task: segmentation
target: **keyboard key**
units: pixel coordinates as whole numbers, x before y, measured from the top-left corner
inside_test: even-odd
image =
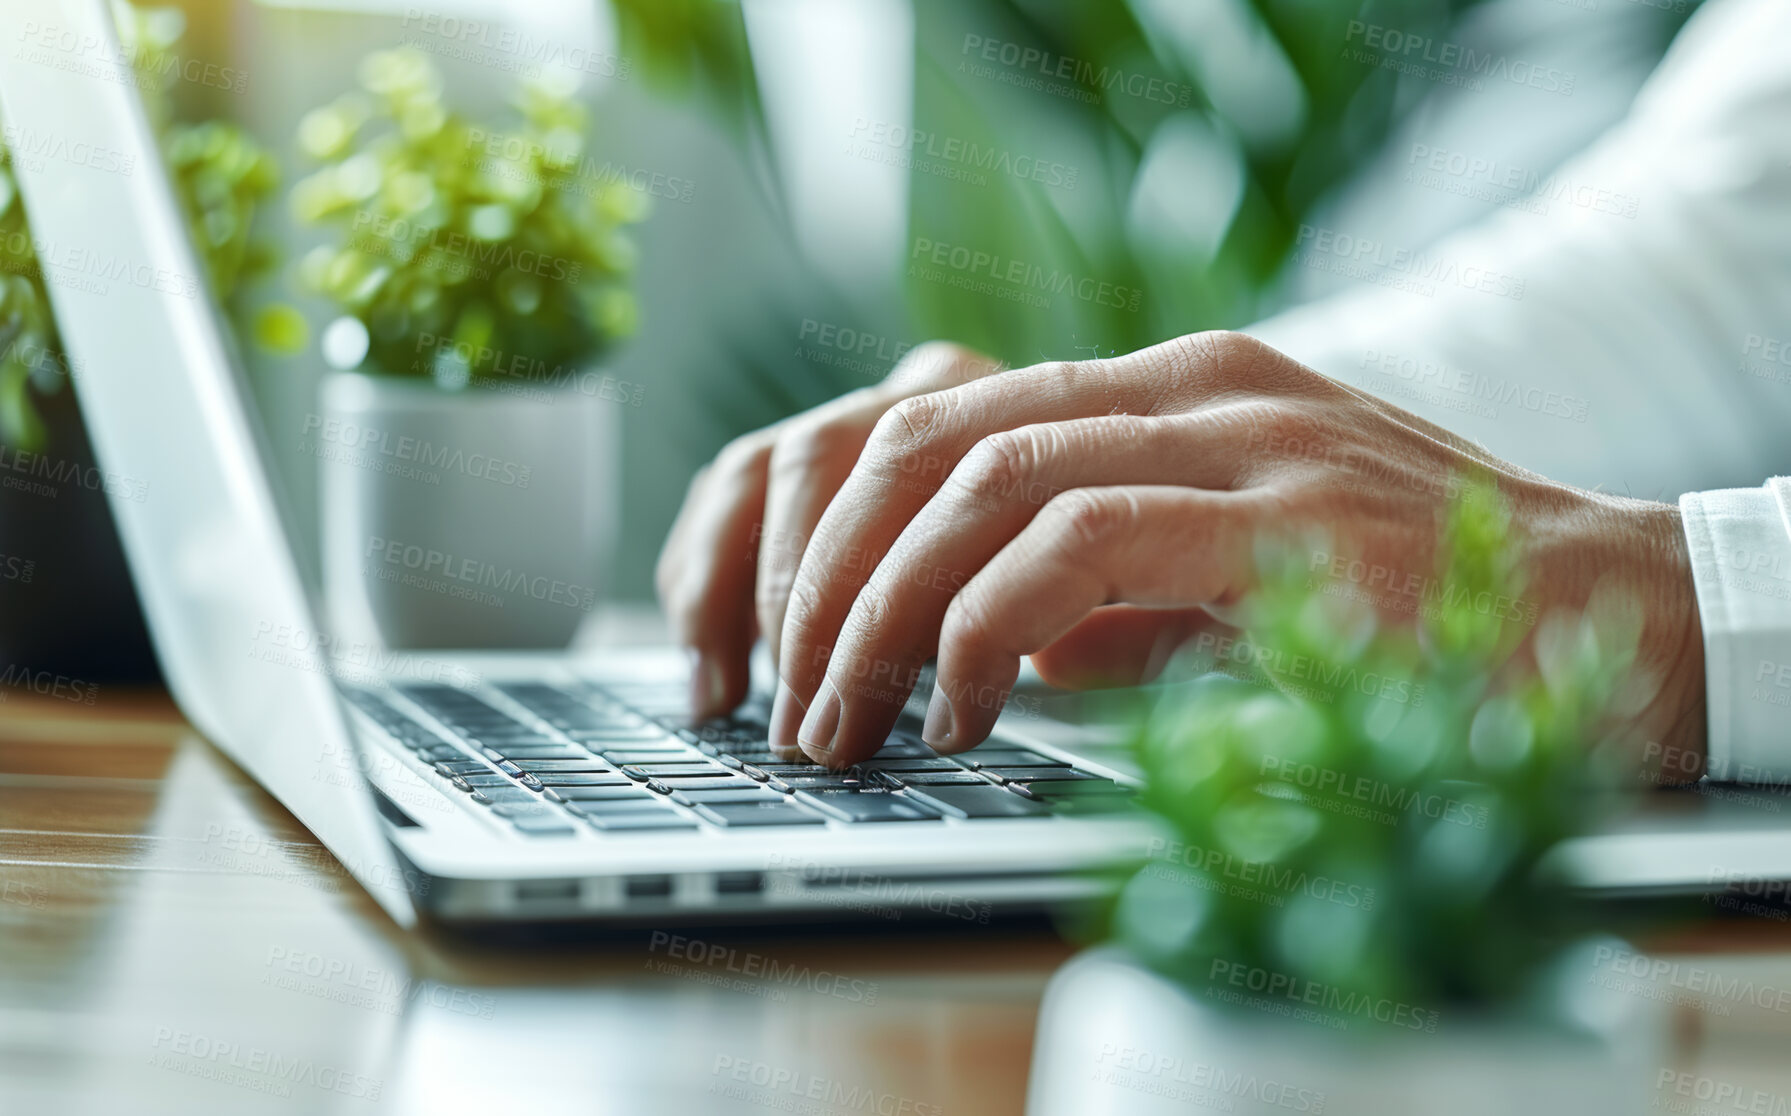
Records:
[[[557,818],[562,816],[559,810],[538,801],[532,804],[499,804],[492,807],[492,812],[499,816],[512,820],[531,818]]]
[[[632,782],[625,776],[616,772],[544,772],[537,777],[540,784],[545,787],[632,787]]]
[[[936,757],[937,753],[917,740],[908,740],[893,736],[876,754],[876,758],[885,759],[919,759]]]
[[[878,774],[905,786],[976,786],[989,785],[987,781],[976,774],[961,769],[955,772],[923,772],[917,773],[895,772],[882,772]]]
[[[494,787],[512,787],[517,785],[515,781],[507,776],[495,773],[476,773],[458,777],[457,785],[465,787],[489,788]]]
[[[521,770],[539,775],[551,773],[584,773],[613,772],[612,768],[604,762],[593,758],[583,759],[524,759],[516,762],[515,766]]]
[[[1085,773],[1076,771],[1068,766],[1054,767],[979,767],[978,772],[1000,782],[1024,782],[1036,780],[1049,780],[1068,781],[1084,779],[1094,779],[1098,777]]]
[[[621,799],[601,801],[582,801],[570,804],[568,808],[581,815],[606,816],[646,812],[662,813],[668,810],[663,800],[646,796],[637,796],[630,799]]]
[[[1066,766],[1064,761],[1044,756],[1024,749],[1015,748],[985,747],[976,749],[961,758],[973,768],[994,767],[1053,767]]]
[[[684,778],[672,780],[669,785],[673,791],[683,791],[725,789],[739,789],[762,790],[760,785],[749,780],[725,773],[715,772],[714,777]]]
[[[867,784],[858,776],[842,773],[830,773],[815,775],[802,775],[792,774],[780,776],[781,782],[797,790],[832,790],[855,791],[862,788]]]
[[[450,776],[455,775],[482,774],[487,773],[491,770],[486,764],[477,761],[467,760],[445,761],[437,762],[433,766],[439,773]]]
[[[506,745],[488,746],[488,751],[495,751],[510,761],[532,760],[577,760],[587,758],[588,754],[582,749],[570,745],[551,744],[547,745],[512,746]]]
[[[647,802],[657,801],[644,790],[634,785],[593,786],[558,786],[549,788],[545,793],[563,801],[578,802],[628,800]]]
[[[633,764],[647,764],[673,762],[710,763],[707,758],[683,748],[674,750],[662,751],[606,751],[601,753],[604,759],[618,767]]]
[[[812,791],[807,793],[807,801],[838,818],[850,822],[884,822],[937,820],[941,814],[926,804],[886,791],[866,790],[862,791]]]
[[[697,828],[696,821],[663,808],[657,810],[628,813],[610,814],[600,816],[586,815],[585,820],[594,826],[607,832],[683,830],[693,830]]]
[[[617,728],[567,730],[566,735],[574,740],[584,743],[626,744],[639,743],[673,742],[662,730],[649,727]]]
[[[512,824],[526,835],[533,837],[572,836],[578,831],[570,818],[563,817],[539,818],[535,817],[512,819]]]
[[[726,769],[705,760],[695,762],[660,763],[627,765],[620,769],[631,778],[666,779],[679,779],[713,777],[728,774]]]
[[[949,759],[939,757],[925,758],[887,758],[882,752],[878,755],[857,765],[868,770],[881,770],[895,772],[961,772],[965,769],[959,764]]]
[[[672,800],[682,805],[729,803],[783,802],[783,798],[775,793],[753,784],[742,784],[728,788],[701,788],[687,789],[681,785],[673,790]]]
[[[540,746],[557,746],[562,743],[555,738],[532,732],[464,732],[462,737],[479,746],[497,748],[501,750],[513,747]]]
[[[1010,781],[1009,789],[1020,790],[1039,798],[1058,797],[1087,797],[1110,796],[1131,797],[1133,790],[1109,779],[1078,772],[1076,778],[1066,779],[1054,774],[1042,778],[1020,781]]]
[[[911,789],[910,796],[934,806],[950,816],[963,819],[1043,817],[1049,813],[1043,804],[1028,800],[992,784],[980,786],[937,786]]]
[[[1007,789],[1028,798],[1046,803],[1059,813],[1081,814],[1123,811],[1133,806],[1133,792],[1128,788],[1107,779],[1092,778],[1087,780],[1051,780],[1009,784]]]
[[[543,801],[540,795],[510,783],[509,785],[478,788],[478,792],[488,797],[492,802],[500,804],[539,804]]]
[[[697,806],[696,810],[701,816],[715,824],[729,827],[804,825],[824,825],[824,819],[816,813],[800,808],[782,797],[761,803],[727,803]]]

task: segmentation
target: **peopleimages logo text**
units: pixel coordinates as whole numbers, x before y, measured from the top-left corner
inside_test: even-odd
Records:
[[[350,450],[372,453],[444,472],[493,481],[507,487],[528,488],[532,479],[532,467],[477,452],[472,453],[407,435],[395,436],[389,431],[310,413],[304,420],[302,434],[306,437],[315,437],[321,442],[344,446]]]
[[[948,269],[962,275],[1047,294],[1068,294],[1080,301],[1132,311],[1138,310],[1142,294],[1141,290],[1053,268],[1048,268],[981,250],[922,237],[916,239],[910,258],[911,265],[929,265]]]
[[[434,577],[510,595],[520,594],[534,600],[561,605],[587,612],[596,607],[596,589],[541,576],[534,576],[474,558],[454,555],[435,549],[374,536],[369,538],[365,556],[418,573],[425,580]]]
[[[1346,28],[1345,44],[1357,44],[1375,52],[1383,62],[1424,63],[1449,71],[1483,78],[1487,77],[1566,96],[1573,92],[1576,80],[1574,73],[1511,58],[1495,52],[1486,52],[1379,24],[1351,19]]]
[[[1120,93],[1149,102],[1185,107],[1191,103],[1193,87],[1114,66],[1097,66],[1088,61],[1013,42],[966,33],[960,52],[965,59],[998,65],[1012,71],[1092,88],[1104,94]]]

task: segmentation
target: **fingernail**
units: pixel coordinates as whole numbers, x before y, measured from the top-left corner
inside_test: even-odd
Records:
[[[814,702],[811,706],[798,731],[798,742],[804,752],[817,761],[825,761],[834,746],[834,739],[840,722],[841,706],[839,695],[830,680],[824,680]]]
[[[773,748],[785,754],[794,754],[798,748],[797,733],[805,711],[800,701],[786,683],[780,678],[777,692],[774,700],[768,735],[769,742]]]
[[[922,739],[928,746],[942,751],[951,743],[952,713],[950,704],[943,692],[936,688],[930,698],[922,729]]]
[[[708,702],[706,677],[708,673],[706,658],[696,649],[687,649],[686,654],[688,666],[689,691],[688,700],[692,719],[702,719],[707,716]]]

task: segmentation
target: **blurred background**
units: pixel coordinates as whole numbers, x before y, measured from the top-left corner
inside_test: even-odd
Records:
[[[1421,183],[1410,173],[1416,148],[1463,151],[1541,176],[1617,119],[1695,5],[1673,0],[1195,0],[436,0],[188,0],[139,10],[181,59],[219,68],[167,84],[172,119],[234,123],[242,135],[201,148],[234,169],[198,223],[228,258],[218,291],[230,309],[304,556],[315,561],[319,518],[317,461],[300,438],[327,369],[334,304],[301,279],[306,255],[334,234],[303,218],[292,194],[330,143],[305,131],[306,115],[364,84],[369,53],[406,45],[440,70],[440,101],[473,121],[506,119],[523,83],[552,86],[584,109],[582,176],[630,191],[640,203],[614,260],[632,294],[595,366],[629,387],[605,436],[620,439],[619,546],[606,594],[649,601],[653,561],[691,474],[731,437],[885,375],[908,347],[934,336],[961,340],[1011,364],[1119,353],[1197,329],[1240,326],[1364,280],[1290,263],[1303,224],[1418,248],[1510,201]],[[92,678],[145,678],[153,669],[99,491],[79,489],[52,501],[0,492],[0,534],[34,540],[30,583],[0,585],[0,633],[13,661]],[[29,362],[28,292],[11,288],[6,440],[72,459],[88,454],[63,379]],[[1383,65],[1364,43],[1367,27],[1522,60],[1557,76],[1554,88],[1500,80],[1445,81]],[[1498,451],[1529,465],[1521,431]]]

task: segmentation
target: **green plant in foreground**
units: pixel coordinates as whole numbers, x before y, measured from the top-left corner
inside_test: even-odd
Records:
[[[302,262],[302,279],[366,328],[368,370],[395,375],[419,375],[456,390],[478,377],[572,371],[636,328],[637,309],[626,280],[636,253],[625,227],[645,216],[646,197],[587,156],[585,111],[568,89],[537,82],[523,84],[517,101],[522,123],[515,132],[482,128],[444,107],[440,74],[421,51],[399,49],[372,53],[359,69],[362,88],[308,114],[300,125],[300,146],[327,165],[295,185],[292,202],[301,221],[332,224],[344,234],[340,243],[315,248]]]
[[[138,8],[118,1],[112,6],[123,55],[134,65],[147,116],[155,130],[213,295],[222,302],[230,301],[246,281],[267,270],[272,254],[250,234],[255,213],[277,187],[278,171],[268,153],[243,129],[221,120],[189,124],[175,120],[169,73],[179,69],[168,65],[185,31],[185,15],[176,7]],[[39,450],[47,437],[32,394],[59,390],[71,371],[52,317],[47,289],[14,171],[12,150],[0,139],[0,440],[21,449]],[[30,145],[34,136],[10,130],[7,137]]]
[[[1416,594],[1416,624],[1390,626],[1350,593],[1353,583],[1313,579],[1312,547],[1281,546],[1264,558],[1265,575],[1236,642],[1210,644],[1194,664],[1225,673],[1167,688],[1139,725],[1134,744],[1147,781],[1142,803],[1164,823],[1165,837],[1124,885],[1111,912],[1110,933],[1150,964],[1225,1003],[1262,999],[1352,1020],[1427,1028],[1444,1005],[1487,1005],[1520,997],[1579,930],[1573,906],[1536,871],[1546,852],[1591,823],[1600,802],[1597,743],[1636,688],[1630,671],[1638,619],[1617,594],[1598,593],[1584,615],[1536,614],[1523,602],[1522,545],[1495,490],[1469,486],[1445,516],[1436,575]]]

